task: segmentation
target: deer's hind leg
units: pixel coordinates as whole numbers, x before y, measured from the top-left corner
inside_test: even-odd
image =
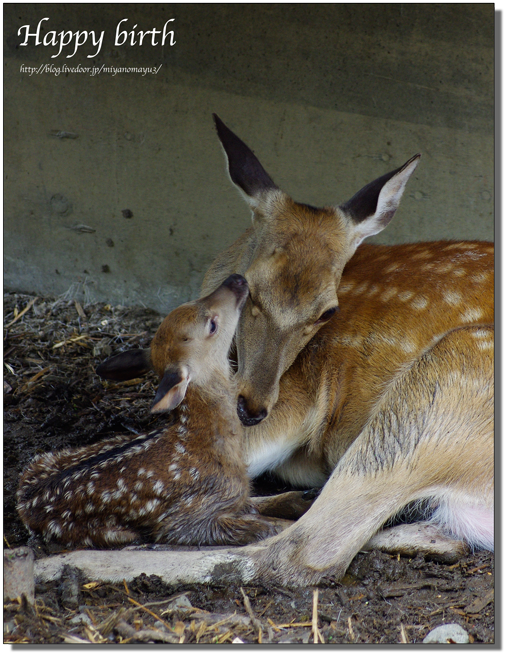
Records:
[[[449,524],[449,519],[460,521],[468,511],[474,515],[465,518],[467,524],[458,528],[464,532],[457,542],[475,543],[482,534],[475,527],[476,520],[483,522],[485,536],[492,532],[493,492],[493,380],[492,327],[474,327],[450,332],[391,383],[364,429],[339,462],[319,497],[307,513],[289,529],[250,550],[262,581],[292,584],[310,584],[341,577],[358,551],[373,538],[387,520],[412,501],[426,499],[451,513],[440,516],[437,526],[445,536],[457,535],[457,530]]]

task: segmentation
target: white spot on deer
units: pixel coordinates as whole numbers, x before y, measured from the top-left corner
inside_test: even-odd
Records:
[[[351,281],[350,282],[346,282],[341,285],[338,290],[339,293],[347,293],[351,291],[355,285],[356,283]]]
[[[103,491],[103,493],[101,495],[101,501],[105,503],[109,503],[112,499],[112,495],[111,491],[106,490],[108,491]]]
[[[164,487],[164,485],[162,481],[157,481],[154,485],[152,490],[153,490],[154,493],[159,494],[163,491]]]
[[[444,274],[449,272],[454,269],[452,268],[454,267],[452,263],[442,263],[444,264],[439,264],[435,267],[435,271],[440,274]]]
[[[366,290],[368,286],[368,282],[363,282],[355,288],[352,292],[353,295],[359,295],[363,294]]]
[[[176,443],[175,448],[178,453],[183,454],[187,451],[186,450],[185,447],[181,444],[180,443]]]
[[[47,531],[48,533],[52,533],[56,536],[61,536],[62,530],[62,528],[58,521],[54,520],[52,520],[48,523],[47,527]]]
[[[463,268],[458,268],[454,270],[452,274],[457,277],[462,277],[466,276],[467,273],[465,269]]]
[[[381,295],[381,301],[386,302],[396,295],[400,291],[395,287],[387,287],[389,288],[385,289]]]
[[[379,286],[377,285],[372,285],[369,290],[366,294],[367,297],[371,297],[378,293],[379,291]]]
[[[139,509],[139,513],[142,517],[143,516],[154,511],[160,503],[160,501],[156,499],[152,499],[147,501],[144,506],[143,506]]]
[[[189,470],[189,473],[193,480],[197,480],[199,477],[199,472],[197,468],[193,467],[192,466]]]
[[[396,262],[397,263],[393,263],[383,269],[383,273],[388,274],[395,271],[399,268],[400,268],[401,264]]]
[[[448,290],[443,293],[443,298],[446,303],[453,306],[457,306],[462,302],[462,297],[460,293],[452,290]]]
[[[484,315],[484,311],[479,308],[470,308],[465,310],[461,317],[461,321],[465,323],[469,323],[478,321]]]
[[[417,351],[417,344],[412,340],[409,338],[405,337],[400,341],[399,345],[402,351],[406,352],[407,353],[413,353]]]
[[[168,470],[170,472],[174,471],[178,468],[178,464],[174,462],[172,462],[169,467]]]
[[[414,292],[408,291],[403,291],[398,294],[398,297],[401,301],[406,302],[412,298],[415,295]]]
[[[415,252],[417,253],[411,255],[411,258],[419,260],[420,259],[428,259],[432,257],[432,253],[428,250],[422,250],[418,252]]]
[[[143,468],[139,468],[137,474],[137,476],[142,476],[146,474],[146,470]]]
[[[95,491],[95,489],[96,487],[94,482],[93,481],[89,481],[86,488],[86,491],[88,495],[92,495]]]
[[[486,328],[477,328],[472,331],[473,336],[479,338],[486,338],[486,339],[492,336],[493,336],[493,332],[490,330]]]
[[[489,350],[493,351],[494,349],[494,342],[490,341],[479,341],[481,342],[477,342],[477,347],[482,350]]]
[[[91,514],[95,512],[95,508],[93,504],[91,502],[87,502],[87,503],[85,506],[84,510],[86,514]]]
[[[478,273],[474,274],[470,277],[471,281],[478,284],[485,282],[489,277],[490,273],[486,271],[485,271]]]
[[[133,486],[133,489],[138,491],[142,489],[143,487],[143,483],[140,481],[136,481]]]
[[[464,248],[468,245],[464,242],[455,242],[457,243],[452,243],[448,245],[443,249],[447,250],[452,250]]]
[[[184,414],[181,414],[179,418],[180,421],[182,425],[186,425],[188,421],[188,417]]]
[[[410,306],[417,310],[421,310],[426,308],[429,304],[429,299],[425,296],[421,294],[413,298],[410,302]]]
[[[118,488],[117,495],[119,498],[125,493],[129,490],[123,479],[118,479],[117,484]]]

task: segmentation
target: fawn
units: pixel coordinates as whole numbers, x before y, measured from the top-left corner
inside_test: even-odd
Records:
[[[167,424],[157,430],[136,437],[118,436],[82,448],[49,453],[36,457],[20,477],[17,511],[28,528],[64,546],[109,547],[140,540],[177,544],[246,544],[281,530],[286,524],[257,515],[249,496],[249,481],[242,456],[243,432],[236,414],[236,397],[230,372],[228,353],[239,316],[248,294],[246,279],[233,273],[211,294],[199,300],[182,305],[168,315],[159,328],[151,346],[149,367],[156,364],[161,379],[152,412],[173,411]],[[135,367],[134,353],[130,352],[109,359],[98,368],[100,375],[110,378],[113,372]]]

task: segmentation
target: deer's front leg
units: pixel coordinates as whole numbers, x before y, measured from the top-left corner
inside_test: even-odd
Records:
[[[432,519],[451,535],[476,547],[492,548],[493,524],[493,371],[491,342],[482,343],[482,337],[491,335],[491,329],[467,327],[450,332],[394,381],[380,401],[369,422],[340,460],[322,492],[308,512],[289,529],[262,545],[254,559],[261,580],[298,584],[310,584],[341,577],[358,551],[373,538],[386,521],[408,503],[423,499],[429,501],[435,509]],[[397,536],[393,539],[386,534],[387,539],[379,538],[388,549],[399,544]],[[455,542],[455,551],[459,553],[463,547]],[[410,533],[403,544],[410,547]]]
[[[394,468],[391,474],[379,474],[370,476],[365,474],[353,474],[340,464],[327,483],[322,492],[306,514],[281,534],[263,543],[242,550],[253,559],[257,581],[268,583],[304,585],[337,580],[343,576],[355,555],[363,548],[383,525],[405,502],[409,496],[408,489],[395,489],[396,479],[403,484],[403,474],[397,474]]]

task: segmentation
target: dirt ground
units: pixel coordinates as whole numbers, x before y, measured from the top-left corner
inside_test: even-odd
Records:
[[[4,642],[42,644],[71,643],[145,643],[222,644],[226,643],[299,644],[419,644],[432,629],[446,623],[457,623],[468,632],[470,644],[494,644],[494,555],[484,551],[466,556],[452,566],[428,561],[422,556],[411,558],[375,552],[358,554],[341,583],[334,587],[301,589],[246,587],[200,587],[177,590],[163,583],[157,576],[144,576],[119,585],[86,582],[79,573],[72,571],[58,583],[37,584],[35,608],[22,599],[4,602]],[[115,350],[148,346],[162,318],[151,310],[99,304],[84,306],[66,297],[53,299],[10,293],[4,296],[4,549],[30,544],[38,558],[50,552],[30,537],[15,512],[15,495],[20,471],[36,453],[89,444],[118,433],[141,433],[151,430],[159,422],[148,412],[157,382],[152,374],[126,383],[108,384],[95,375],[95,367]],[[278,492],[281,486],[265,480],[254,485],[259,493]]]

